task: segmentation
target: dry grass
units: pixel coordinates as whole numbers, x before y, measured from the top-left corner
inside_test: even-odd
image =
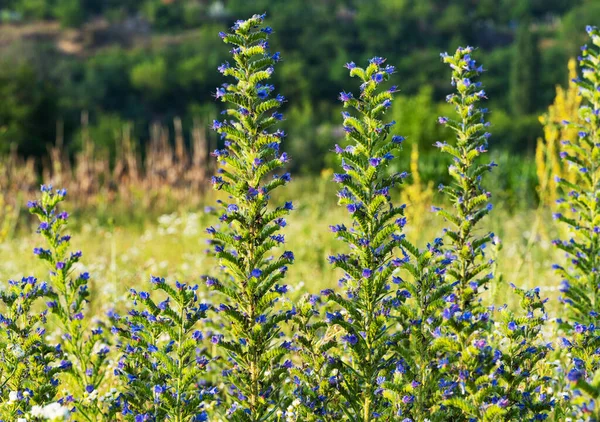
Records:
[[[173,123],[174,130],[172,134],[167,127],[155,124],[150,129],[151,136],[145,151],[140,151],[131,137],[131,127],[126,125],[116,134],[117,146],[115,165],[110,164],[107,154],[97,151],[87,132],[87,117],[83,114],[83,148],[72,160],[67,156],[59,135],[55,144],[49,148],[49,156],[38,164],[32,159],[22,159],[14,151],[8,156],[0,159],[0,193],[14,206],[22,205],[23,196],[33,197],[39,188],[39,179],[36,175],[40,165],[43,182],[68,189],[71,203],[78,208],[97,208],[119,202],[126,207],[143,209],[160,208],[165,201],[184,202],[191,206],[201,201],[213,171],[212,160],[208,159],[208,143],[204,125],[196,122],[190,134],[191,143],[189,147],[185,144],[180,119],[175,119]]]

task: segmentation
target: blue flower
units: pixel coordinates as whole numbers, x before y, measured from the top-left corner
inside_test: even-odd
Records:
[[[353,97],[352,93],[341,92],[339,98],[342,102],[347,102],[354,98]]]
[[[380,164],[381,164],[382,159],[380,158],[370,158],[369,160],[369,164],[374,167],[376,167]]]
[[[342,340],[352,346],[356,345],[358,341],[358,337],[356,335],[352,334],[347,334],[343,336],[342,335]]]
[[[269,90],[263,87],[257,90],[257,95],[260,99],[264,99],[268,98],[269,94]]]
[[[582,377],[583,379],[583,374],[580,370],[573,368],[567,374],[567,379],[571,382],[575,383],[581,379]]]
[[[225,73],[225,71],[231,67],[229,63],[228,62],[224,62],[226,63],[223,63],[218,67],[218,71],[221,73]]]
[[[384,79],[383,74],[381,73],[377,73],[372,76],[372,80],[377,83],[381,83]]]

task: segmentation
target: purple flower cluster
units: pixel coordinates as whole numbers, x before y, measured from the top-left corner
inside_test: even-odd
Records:
[[[177,282],[174,288],[161,278],[151,277],[152,290],[161,292],[165,298],[156,302],[149,292],[132,290],[130,294],[134,302],[134,308],[124,317],[110,311],[110,318],[114,324],[111,331],[119,337],[119,350],[121,354],[114,372],[127,387],[114,399],[113,404],[125,418],[136,420],[161,420],[174,419],[199,421],[209,421],[205,406],[218,392],[216,387],[206,382],[208,369],[212,359],[204,341],[211,334],[200,331],[209,306],[198,301],[198,285],[190,285]]]

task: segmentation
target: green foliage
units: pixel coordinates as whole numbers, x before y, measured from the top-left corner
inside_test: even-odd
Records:
[[[471,304],[477,300],[477,290],[487,285],[488,277],[482,275],[491,268],[491,264],[484,262],[484,249],[487,242],[493,240],[493,234],[478,234],[475,225],[492,210],[489,200],[492,194],[484,189],[481,182],[483,176],[497,165],[493,163],[481,163],[478,159],[487,150],[490,133],[486,131],[489,124],[485,121],[487,110],[479,106],[479,102],[487,97],[480,83],[475,79],[482,71],[482,67],[477,65],[472,57],[473,47],[458,48],[455,55],[442,54],[443,59],[452,69],[452,79],[458,93],[448,95],[447,101],[455,107],[456,119],[439,118],[439,122],[453,130],[457,138],[452,144],[438,142],[438,147],[453,158],[453,164],[448,168],[453,184],[439,187],[451,201],[453,209],[449,211],[438,210],[452,224],[446,233],[456,258],[448,271],[450,276],[456,280],[458,286],[457,292],[459,309],[471,309]]]
[[[19,146],[19,150],[26,155],[39,153],[41,148],[45,143],[49,134],[42,121],[47,121],[57,117],[54,113],[54,108],[50,97],[52,90],[40,81],[33,66],[10,56],[4,60],[0,60],[0,98],[4,99],[0,103],[0,153],[7,153],[12,145]],[[40,127],[31,127],[32,121],[39,121]],[[9,64],[13,59],[18,61]]]
[[[436,208],[438,214],[448,221],[449,227],[444,231],[448,240],[447,252],[451,261],[446,270],[446,278],[455,285],[453,291],[446,299],[448,306],[443,312],[444,320],[443,331],[451,341],[444,350],[448,363],[442,374],[446,380],[453,380],[461,386],[460,390],[446,396],[444,403],[451,407],[456,420],[468,420],[474,418],[481,420],[498,420],[504,411],[497,402],[486,408],[484,404],[489,398],[492,384],[485,374],[489,373],[494,364],[495,358],[486,340],[491,327],[489,311],[481,304],[481,292],[486,290],[493,276],[492,260],[486,259],[485,250],[488,243],[495,241],[493,232],[482,234],[476,229],[483,218],[488,215],[492,208],[490,201],[491,195],[483,186],[482,179],[496,164],[481,162],[481,156],[487,152],[488,140],[491,135],[487,130],[486,115],[489,111],[479,103],[488,98],[478,78],[484,68],[473,59],[474,48],[470,47],[459,47],[453,55],[442,53],[442,59],[452,70],[452,84],[457,91],[447,96],[446,101],[454,106],[454,118],[439,117],[439,123],[448,127],[456,134],[451,143],[438,142],[437,146],[453,159],[448,171],[453,183],[439,188],[453,205],[451,209]]]
[[[292,321],[292,330],[295,334],[294,338],[299,347],[298,354],[301,364],[291,370],[291,375],[294,379],[295,388],[294,394],[303,405],[296,410],[297,420],[308,421],[320,421],[325,415],[329,421],[339,418],[345,413],[340,408],[340,401],[342,397],[338,391],[339,376],[330,363],[332,349],[336,346],[335,331],[324,322],[321,310],[323,304],[318,296],[304,295],[296,305],[297,312]]]
[[[600,117],[597,112],[600,108],[600,53],[600,36],[597,29],[588,27],[592,45],[584,47],[580,62],[581,68],[581,77],[577,81],[583,101],[579,111],[581,124],[571,123],[578,131],[578,138],[573,141],[563,141],[561,156],[569,165],[569,170],[575,179],[559,178],[558,183],[562,198],[559,202],[560,212],[553,215],[556,219],[566,224],[573,236],[569,241],[554,241],[558,247],[574,258],[572,267],[557,266],[557,270],[565,282],[563,289],[571,319],[585,325],[595,322],[594,312],[600,312],[600,277],[596,271],[588,271],[600,267],[600,212],[599,208],[600,196],[600,185],[598,179],[600,175]]]
[[[419,149],[420,153],[429,153],[434,149],[433,144],[427,144],[425,140],[441,139],[448,134],[448,131],[436,124],[437,116],[446,114],[450,109],[449,105],[434,102],[433,97],[433,88],[429,85],[422,86],[416,95],[399,95],[394,102],[390,111],[391,118],[396,121],[398,126],[403,128],[407,142],[411,144],[415,142],[420,144]],[[403,168],[408,167],[408,162],[403,162]],[[402,156],[401,159],[406,157]]]
[[[81,0],[56,0],[55,4],[52,8],[52,13],[54,17],[56,17],[63,26],[68,27],[76,27],[82,24],[85,19],[85,10],[81,6]]]
[[[20,0],[13,5],[16,12],[21,14],[25,17],[29,19],[43,19],[48,17],[50,10],[47,0]]]
[[[94,122],[85,128],[80,129],[76,136],[74,148],[82,149],[84,144],[84,140],[88,138],[94,140],[94,144],[97,150],[104,154],[110,153],[111,158],[113,158],[119,141],[121,138],[123,129],[127,123],[121,119],[118,115],[112,114],[102,114],[96,117]]]
[[[408,257],[401,267],[404,271],[403,277],[398,277],[393,280],[400,285],[399,296],[407,298],[397,310],[396,321],[402,328],[394,337],[396,348],[396,369],[391,380],[384,384],[386,397],[390,398],[396,415],[402,415],[416,421],[423,421],[425,415],[430,416],[432,422],[447,420],[441,407],[445,397],[439,386],[443,383],[441,366],[437,363],[444,358],[445,351],[454,349],[453,340],[442,336],[440,328],[443,318],[443,310],[446,304],[445,300],[454,289],[454,284],[445,277],[446,267],[451,261],[445,256],[441,237],[436,239],[421,251],[406,240],[402,241],[403,249]]]
[[[513,284],[511,286],[520,300],[521,313],[516,314],[505,307],[500,308],[492,341],[500,354],[494,375],[499,380],[495,387],[495,392],[502,400],[502,414],[505,420],[527,420],[531,421],[537,418],[546,416],[553,408],[554,398],[552,394],[557,386],[554,380],[553,369],[547,359],[554,347],[544,339],[543,330],[548,318],[545,307],[546,299],[541,299],[539,288],[528,290],[518,288]]]

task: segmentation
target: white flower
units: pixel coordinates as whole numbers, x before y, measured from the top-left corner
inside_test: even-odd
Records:
[[[93,352],[95,354],[99,353],[102,349],[109,348],[109,347],[107,344],[99,342],[98,342],[94,345]]]
[[[11,391],[9,394],[9,403],[13,403],[19,400],[18,396],[18,392],[16,391]]]
[[[32,417],[33,416],[39,416],[41,417],[43,412],[43,408],[41,406],[35,405],[34,405],[31,410]]]
[[[87,391],[85,394],[84,401],[86,403],[90,403],[98,399],[98,391],[99,390],[95,389],[90,393],[88,395]]]
[[[25,356],[24,352],[20,346],[18,345],[12,345],[11,350],[12,353],[15,358],[19,359]]]
[[[28,422],[27,419],[23,418],[18,418],[16,422]]]
[[[50,420],[66,420],[70,415],[69,409],[63,406],[59,403],[55,402],[50,404],[43,407],[37,405],[32,407],[31,411],[31,415],[35,417],[39,417],[44,418]]]

